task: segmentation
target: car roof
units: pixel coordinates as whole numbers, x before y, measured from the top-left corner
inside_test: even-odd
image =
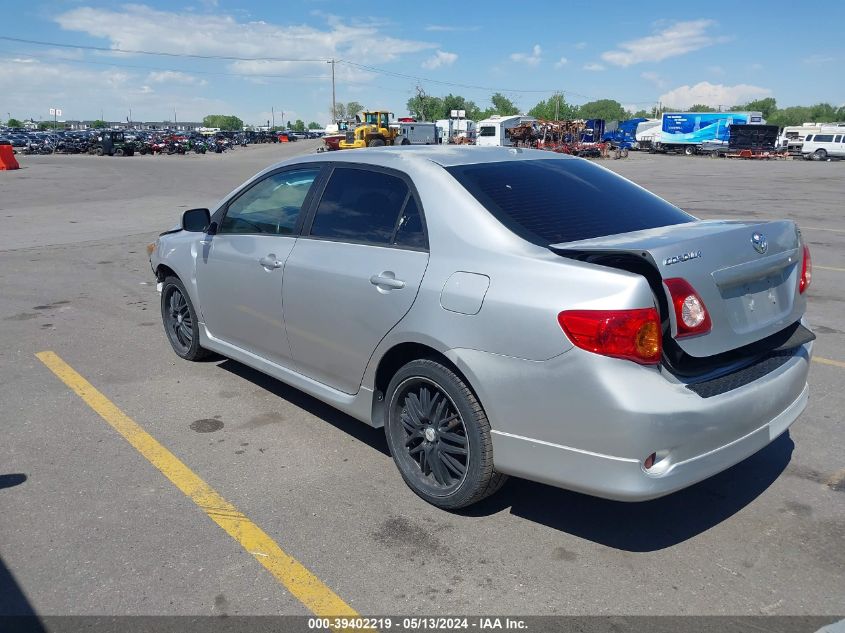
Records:
[[[297,162],[346,162],[391,167],[396,167],[398,161],[421,162],[431,162],[444,167],[484,163],[524,160],[554,159],[563,160],[574,159],[574,157],[546,151],[511,147],[484,147],[460,145],[452,146],[429,146],[420,145],[414,146],[371,148],[335,151],[328,155],[324,153],[291,159],[277,165],[282,166]]]

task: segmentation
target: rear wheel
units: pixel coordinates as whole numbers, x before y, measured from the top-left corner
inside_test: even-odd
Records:
[[[199,345],[198,324],[197,315],[184,286],[177,277],[167,277],[163,284],[161,298],[161,312],[163,324],[170,343],[177,355],[186,360],[195,361],[200,360],[208,356],[209,352]]]
[[[695,150],[694,146],[690,145],[686,145],[688,146],[685,146],[683,151],[686,156],[691,156],[695,154]]]
[[[385,145],[385,143],[383,139],[379,138],[375,138],[371,140],[370,140],[368,144],[369,147],[380,147]]]
[[[388,387],[385,431],[392,456],[405,482],[419,496],[431,504],[446,509],[457,509],[473,504],[498,490],[507,478],[494,470],[491,431],[486,415],[476,397],[463,380],[450,369],[433,360],[421,359],[406,364],[395,374]]]

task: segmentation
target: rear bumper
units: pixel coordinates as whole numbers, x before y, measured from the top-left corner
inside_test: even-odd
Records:
[[[789,361],[756,381],[716,396],[702,398],[680,383],[673,383],[657,369],[643,367],[631,362],[597,356],[576,348],[549,361],[534,362],[466,350],[453,350],[452,359],[473,383],[492,425],[495,467],[501,472],[601,497],[625,501],[649,500],[684,488],[731,467],[770,443],[789,428],[806,406],[808,399],[807,376],[812,343],[797,348]],[[647,471],[642,463],[650,453],[658,453],[655,465]]]

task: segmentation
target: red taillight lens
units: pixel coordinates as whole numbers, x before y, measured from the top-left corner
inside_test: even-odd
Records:
[[[705,334],[711,330],[712,324],[709,314],[703,301],[699,295],[687,281],[681,278],[671,278],[663,281],[670,293],[676,318],[677,330],[676,338]]]
[[[569,339],[577,346],[588,351],[604,355],[631,360],[641,364],[655,364],[660,361],[662,350],[660,319],[655,308],[625,310],[574,310],[561,312],[558,316],[559,323]]]
[[[811,284],[812,276],[812,261],[810,251],[808,246],[804,244],[803,251],[803,258],[801,276],[799,282],[799,293],[803,293],[808,289]]]

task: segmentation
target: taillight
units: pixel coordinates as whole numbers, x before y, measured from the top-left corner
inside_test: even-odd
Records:
[[[803,258],[801,274],[799,282],[799,293],[803,293],[808,289],[811,284],[812,276],[812,262],[809,247],[804,244],[803,251]]]
[[[712,325],[710,317],[703,300],[688,282],[681,278],[664,279],[664,282],[670,293],[675,314],[677,327],[676,338],[705,334],[711,330]]]
[[[624,310],[573,310],[561,312],[558,316],[559,323],[569,339],[578,347],[597,354],[631,360],[641,364],[655,364],[660,361],[662,350],[660,320],[656,308]]]

